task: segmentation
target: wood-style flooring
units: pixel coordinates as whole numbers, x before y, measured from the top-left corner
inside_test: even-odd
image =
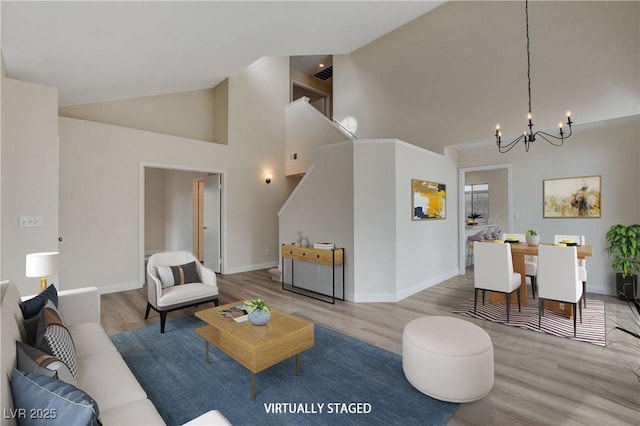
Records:
[[[612,328],[617,325],[635,320],[627,304],[613,297],[590,294],[589,297],[605,300],[607,348],[461,316],[488,331],[493,343],[495,362],[495,384],[490,394],[482,400],[461,405],[448,425],[640,425],[640,341]],[[453,278],[396,303],[363,303],[337,302],[333,305],[282,290],[279,282],[273,282],[266,270],[218,276],[221,304],[252,298],[264,298],[274,308],[301,316],[326,327],[396,353],[402,353],[402,332],[406,323],[415,318],[426,315],[454,316],[452,309],[473,295],[473,272],[471,268],[466,275]],[[102,295],[101,312],[103,326],[111,335],[157,323],[159,334],[159,315],[152,311],[148,320],[143,320],[146,303],[146,288]],[[168,313],[168,321],[214,305],[208,304]]]

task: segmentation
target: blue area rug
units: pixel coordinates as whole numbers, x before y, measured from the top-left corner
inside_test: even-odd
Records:
[[[445,425],[458,408],[458,404],[444,402],[433,399],[419,392],[408,383],[403,373],[401,356],[316,325],[314,347],[301,354],[301,376],[295,376],[295,356],[255,375],[255,401],[249,399],[250,372],[225,354],[210,345],[210,364],[205,364],[205,342],[193,330],[206,324],[200,320],[190,316],[168,322],[165,333],[161,334],[157,325],[113,336],[112,340],[165,421],[170,425],[179,425],[211,409],[218,409],[233,425],[327,425]]]

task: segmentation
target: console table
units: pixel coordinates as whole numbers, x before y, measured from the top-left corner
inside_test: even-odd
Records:
[[[289,291],[329,303],[335,304],[335,300],[344,300],[345,289],[344,256],[344,249],[340,248],[328,249],[320,249],[308,248],[292,245],[283,244],[281,248],[282,266],[282,274],[281,279],[282,289]],[[332,294],[327,294],[295,286],[294,279],[294,261],[302,261],[331,266],[332,270]],[[342,265],[342,297],[336,297],[336,265]],[[285,263],[284,259],[291,259],[291,283],[289,289],[285,284]],[[330,297],[330,301],[325,299]]]

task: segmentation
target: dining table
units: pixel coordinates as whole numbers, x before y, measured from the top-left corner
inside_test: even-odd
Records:
[[[538,256],[538,245],[529,245],[524,242],[505,242],[505,244],[510,244],[511,248],[513,270],[521,275],[521,305],[526,307],[527,301],[527,290],[525,270],[525,256]],[[573,318],[573,312],[571,304],[548,300],[545,303],[545,309],[551,310],[569,318]],[[593,246],[589,245],[576,245],[578,259],[583,259],[593,256]],[[506,299],[502,293],[491,292],[490,299],[490,303],[505,303]],[[517,304],[517,295],[513,293],[511,302],[512,306]],[[554,245],[551,243],[542,243],[540,245]]]

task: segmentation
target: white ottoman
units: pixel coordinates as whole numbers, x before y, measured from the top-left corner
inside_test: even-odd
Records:
[[[488,334],[481,328],[472,323],[454,317],[436,316],[428,316],[414,319],[406,325],[403,334],[403,370],[408,381],[417,389],[431,397],[448,402],[468,402],[480,399],[488,394],[494,384],[494,359],[492,342]]]

